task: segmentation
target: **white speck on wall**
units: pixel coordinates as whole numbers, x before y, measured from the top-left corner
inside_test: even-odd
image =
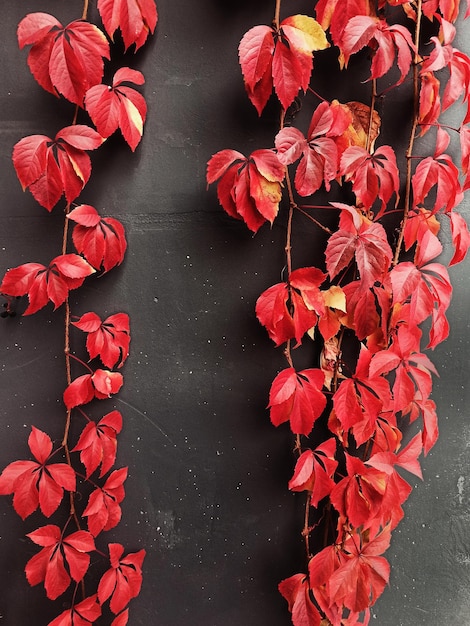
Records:
[[[457,486],[458,494],[459,504],[463,504],[463,497],[464,491],[465,477],[461,475],[459,477],[457,481]]]

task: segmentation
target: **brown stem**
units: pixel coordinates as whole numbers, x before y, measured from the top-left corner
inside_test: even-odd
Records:
[[[310,535],[310,527],[309,523],[310,513],[310,502],[311,494],[312,493],[308,492],[306,498],[305,510],[304,519],[304,527],[302,533],[304,537],[307,559],[308,560],[311,558],[309,541]]]
[[[279,29],[280,21],[280,14],[281,0],[276,0],[275,12],[274,21],[274,26],[277,31]]]
[[[370,110],[368,129],[366,147],[367,152],[371,152],[372,144],[371,138],[373,123],[373,116],[375,109],[375,104],[377,96],[377,80],[374,78],[372,81],[372,92]]]
[[[422,0],[417,1],[416,16],[417,14],[415,37],[414,43],[416,48],[414,57],[413,74],[413,103],[414,107],[413,118],[413,122],[408,147],[406,153],[407,166],[406,167],[406,181],[404,207],[402,222],[393,260],[394,267],[398,262],[404,237],[404,231],[408,218],[411,205],[412,156],[412,154],[418,125],[419,107],[419,47],[422,13]]]
[[[88,19],[87,18],[89,4],[89,0],[84,0],[84,5],[81,19],[84,20]]]

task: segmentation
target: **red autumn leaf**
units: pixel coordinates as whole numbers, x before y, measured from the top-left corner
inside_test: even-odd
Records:
[[[410,32],[403,26],[396,24],[390,25],[384,20],[380,20],[372,16],[356,15],[349,20],[342,35],[341,48],[347,65],[351,55],[369,45],[374,51],[371,69],[371,79],[379,78],[389,71],[392,66],[397,54],[397,64],[400,71],[400,77],[397,84],[403,82],[409,72],[415,48]]]
[[[284,167],[273,150],[256,150],[247,158],[242,154],[233,150],[222,150],[211,157],[207,165],[207,181],[209,185],[218,180],[217,193],[220,204],[231,217],[244,220],[251,231],[256,232],[265,221],[272,223],[277,215],[281,198],[281,184],[285,175]]]
[[[280,582],[278,586],[279,591],[286,600],[288,604],[293,626],[320,626],[322,619],[318,610],[311,600],[308,579],[305,574],[296,574]]]
[[[98,369],[92,374],[86,374],[79,377],[72,381],[65,390],[63,396],[64,402],[68,410],[73,408],[90,402],[93,398],[104,399],[109,397],[119,391],[123,383],[123,378],[121,374],[107,370]]]
[[[318,317],[315,311],[308,308],[301,294],[293,289],[289,290],[287,283],[278,283],[265,290],[259,297],[256,303],[255,310],[258,320],[266,329],[270,337],[277,346],[295,337],[298,346],[303,335],[317,323]]]
[[[81,581],[88,569],[90,562],[89,552],[95,550],[95,545],[93,537],[89,532],[80,530],[64,537],[59,527],[55,525],[46,525],[26,535],[36,544],[43,547],[41,551],[32,557],[27,563],[25,569],[27,579],[31,587],[43,582],[48,599],[54,600],[62,594],[69,586],[72,578],[77,583]]]
[[[465,179],[462,185],[462,190],[463,192],[470,188],[470,127],[467,125],[462,125],[459,132],[460,139],[461,157],[461,167],[462,171],[465,176]]]
[[[75,254],[66,254],[53,258],[48,267],[35,263],[28,263],[11,269],[7,271],[0,285],[0,292],[14,297],[28,295],[29,305],[25,311],[25,315],[33,314],[46,305],[49,301],[53,302],[55,308],[61,305],[66,299],[70,290],[80,287],[87,276],[91,275],[95,271],[82,257]]]
[[[85,313],[77,322],[71,322],[74,326],[87,333],[86,347],[91,360],[99,356],[104,365],[108,368],[112,368],[116,365],[121,368],[128,355],[130,339],[129,328],[129,316],[124,313],[113,314],[103,321],[96,313]]]
[[[127,609],[121,613],[115,617],[116,618],[112,621],[111,626],[125,626],[128,624],[129,614],[129,610]]]
[[[429,72],[435,72],[445,67],[449,69],[449,75],[446,79],[445,87],[442,99],[442,108],[445,110],[455,103],[463,94],[464,100],[468,102],[468,96],[470,85],[470,58],[459,50],[453,47],[451,44],[455,37],[456,31],[455,27],[447,20],[441,20],[441,24],[439,37],[431,37],[431,40],[434,44],[434,49],[428,57],[424,60],[421,71],[422,73]],[[469,121],[469,111],[467,110],[465,122]]]
[[[387,410],[391,399],[389,383],[383,378],[370,372],[370,363],[373,356],[370,351],[362,346],[353,378],[344,379],[333,396],[333,404],[336,415],[342,427],[345,432],[351,431],[359,447],[372,437],[377,427],[377,421],[382,411]]]
[[[397,454],[391,451],[378,452],[372,455],[366,462],[366,464],[386,473],[390,474],[395,471],[393,466],[397,465],[403,468],[422,479],[422,473],[418,458],[423,449],[422,436],[421,432],[414,436],[407,446]]]
[[[270,418],[275,427],[289,420],[292,433],[309,435],[316,420],[322,413],[326,405],[326,397],[321,391],[324,381],[324,373],[319,369],[308,369],[297,372],[291,367],[280,372],[273,381],[269,396]]]
[[[346,460],[347,476],[336,484],[330,495],[331,502],[335,508],[343,517],[347,518],[352,525],[357,528],[363,525],[367,527],[372,523],[375,517],[380,511],[387,484],[387,474],[367,466],[359,459],[346,453]]]
[[[375,603],[376,599],[381,595],[389,579],[390,571],[390,566],[386,559],[380,555],[390,546],[390,527],[386,527],[371,539],[367,541],[357,533],[351,537],[346,543],[344,552],[347,556],[342,563],[332,574],[328,582],[329,595],[332,603],[342,604],[352,611],[357,612],[363,611]]]
[[[376,222],[362,221],[358,228],[351,219],[346,228],[341,228],[330,236],[326,250],[326,263],[329,275],[333,279],[340,272],[348,267],[351,262],[355,259],[360,274],[363,287],[368,288],[377,281],[381,282],[390,265],[393,254],[387,240],[386,232],[382,225]]]
[[[413,197],[414,205],[416,206],[424,202],[431,190],[435,189],[435,196],[434,205],[432,211],[434,213],[442,209],[447,212],[451,211],[462,199],[462,192],[459,181],[459,171],[453,162],[451,157],[446,154],[441,154],[436,157],[427,157],[418,164],[412,178]]]
[[[107,138],[119,128],[125,140],[134,152],[141,139],[147,111],[147,106],[144,97],[135,89],[123,84],[128,82],[140,85],[144,83],[144,78],[141,72],[124,67],[118,70],[114,76],[111,88],[103,84],[93,86],[87,92],[85,98],[85,107],[101,136]]]
[[[374,13],[374,9],[371,6],[370,0],[341,0],[341,3],[337,0],[318,0],[315,9],[317,19],[325,30],[329,27],[334,44],[341,49],[343,38],[343,33],[346,26],[351,18],[362,15],[366,16]]]
[[[313,18],[305,15],[293,15],[282,21],[278,30],[264,25],[256,26],[248,31],[243,37],[239,46],[239,57],[247,94],[260,115],[271,95],[273,86],[284,109],[288,108],[300,90],[306,91],[309,84],[313,63],[312,53],[317,50],[322,50],[329,46],[324,31]]]
[[[55,94],[59,93],[75,104],[81,106],[87,89],[101,82],[104,69],[103,58],[110,59],[108,42],[103,32],[95,25],[83,20],[76,20],[64,27],[52,16],[45,13],[33,13],[27,15],[18,25],[18,40],[20,49],[27,45],[32,45],[28,58],[28,64],[35,79],[45,90]]]
[[[392,389],[394,401],[394,411],[397,412],[405,409],[414,399],[418,391],[421,397],[428,398],[432,388],[432,374],[437,375],[437,371],[427,356],[417,351],[416,338],[420,336],[420,331],[415,328],[400,326],[390,348],[379,352],[372,356],[369,372],[371,376],[379,376],[394,371],[395,377]]]
[[[115,410],[106,415],[97,423],[91,421],[87,424],[82,432],[76,445],[72,450],[73,452],[80,451],[80,459],[86,469],[86,474],[87,478],[101,465],[100,477],[107,473],[114,463],[116,458],[117,442],[116,436],[121,432],[122,426],[122,416],[119,411]]]
[[[430,211],[422,207],[417,207],[410,210],[408,214],[408,218],[405,225],[404,234],[405,247],[407,251],[416,243],[420,244],[427,231],[430,231],[433,235],[437,236],[440,230],[440,224],[435,215]]]
[[[430,127],[437,123],[441,111],[440,88],[440,82],[435,76],[433,72],[421,72],[420,77],[419,111],[418,118],[421,128],[421,135],[428,131]]]
[[[336,448],[336,439],[330,438],[320,445],[314,450],[309,449],[304,451],[297,460],[293,476],[289,482],[288,488],[293,491],[301,491],[308,490],[311,494],[310,501],[312,506],[317,507],[320,500],[329,494],[334,486],[333,477],[337,467],[338,463],[335,458]]]
[[[97,598],[97,594],[93,594],[71,608],[65,611],[47,625],[50,626],[88,626],[95,623],[97,619],[101,616],[101,607]]]
[[[286,165],[293,163],[300,158],[295,177],[295,188],[301,196],[308,196],[318,190],[324,181],[327,192],[330,188],[330,182],[338,175],[338,151],[335,139],[341,136],[349,126],[351,116],[345,115],[343,109],[337,105],[333,106],[326,102],[322,102],[317,108],[313,114],[307,138],[297,129],[293,127],[284,127],[276,136],[275,143],[279,160]]]
[[[68,218],[77,223],[72,232],[72,238],[77,251],[84,256],[90,264],[98,270],[102,268],[104,273],[122,263],[127,247],[124,228],[120,221],[114,218],[108,217],[101,218],[95,208],[90,205],[80,205],[68,213]]]
[[[340,174],[345,177],[345,181],[353,181],[353,191],[366,210],[371,209],[376,199],[380,199],[382,203],[378,216],[382,215],[392,195],[396,194],[396,204],[398,203],[399,187],[399,172],[394,151],[390,146],[381,146],[372,154],[360,146],[351,146],[342,154],[340,164]]]
[[[157,25],[158,17],[156,5],[154,0],[98,0],[97,7],[103,22],[106,31],[112,40],[118,28],[121,32],[126,50],[134,43],[136,51],[145,43],[149,34],[153,34]]]
[[[91,173],[91,161],[86,151],[98,148],[104,140],[96,131],[85,125],[78,124],[60,129],[54,140],[44,135],[33,135],[25,137],[15,144],[13,151],[13,163],[19,180],[24,191],[27,187],[39,204],[51,212],[64,193],[68,203],[72,202],[80,193],[88,181]]]
[[[101,605],[110,597],[110,609],[114,614],[118,614],[125,608],[132,598],[136,597],[140,591],[142,580],[142,565],[145,555],[145,550],[141,550],[135,553],[131,553],[123,557],[124,549],[122,545],[115,543],[108,545],[109,549],[111,568],[103,575],[99,583],[98,590],[98,595]]]
[[[452,241],[454,246],[454,254],[449,264],[451,266],[457,264],[465,259],[470,243],[470,234],[465,220],[462,215],[454,211],[453,211],[448,214],[450,220],[451,226]]]
[[[75,471],[68,465],[64,463],[47,463],[52,453],[52,441],[48,435],[33,426],[28,439],[28,444],[36,461],[25,460],[12,462],[5,468],[0,476],[0,495],[7,495],[13,493],[13,505],[16,512],[24,519],[30,515],[39,507],[44,516],[49,517],[56,511],[62,501],[64,489],[71,492],[76,490],[76,478]]]
[[[121,518],[121,509],[119,505],[124,498],[125,492],[123,484],[127,477],[127,468],[122,468],[112,472],[106,481],[102,488],[98,488],[93,491],[90,496],[86,507],[83,513],[83,517],[88,517],[88,530],[96,537],[100,532],[109,530],[115,527],[119,522]]]

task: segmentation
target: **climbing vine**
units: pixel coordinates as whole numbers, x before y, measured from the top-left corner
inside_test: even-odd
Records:
[[[207,183],[216,183],[219,203],[230,216],[244,221],[253,233],[282,216],[286,226],[285,267],[279,269],[286,279],[266,289],[256,301],[256,316],[276,346],[282,349],[287,364],[276,376],[269,391],[268,410],[273,426],[289,425],[294,441],[293,473],[287,488],[304,494],[305,512],[302,534],[306,556],[297,573],[288,572],[279,585],[295,626],[350,626],[369,623],[370,609],[389,582],[390,566],[385,556],[392,533],[404,515],[403,504],[412,490],[401,470],[422,478],[419,456],[428,453],[438,439],[438,420],[431,392],[436,369],[426,352],[448,338],[449,326],[446,314],[453,293],[447,266],[438,258],[443,249],[438,237],[442,226],[450,229],[454,253],[449,266],[464,260],[470,243],[470,233],[457,208],[470,184],[470,115],[468,110],[470,58],[453,45],[461,3],[456,0],[317,0],[312,15],[295,14],[282,18],[282,9],[292,11],[292,4],[275,0],[272,24],[254,26],[242,36],[238,52],[246,93],[261,117],[269,101],[277,99],[281,119],[271,147],[260,147],[247,156],[233,148],[214,153],[207,166]],[[351,79],[351,58],[366,64],[370,93],[367,102],[326,100],[316,82],[316,67],[321,67],[324,50],[334,47],[345,80]],[[313,251],[325,240],[321,266],[295,267],[292,252],[312,229],[293,229],[293,220],[315,226],[318,237],[308,243]],[[396,128],[397,146],[381,143],[381,128],[392,114],[387,105],[392,90],[403,97],[400,128]],[[468,107],[456,128],[443,123],[442,113],[462,100]],[[303,346],[313,341],[318,347],[319,359],[303,370],[297,364]],[[311,120],[303,126],[299,110]]]
[[[129,67],[119,67],[109,83],[101,83],[113,52],[118,46],[137,51],[155,31],[158,16],[154,0],[96,0],[103,28],[89,21],[89,1],[84,0],[82,14],[65,26],[52,15],[42,12],[28,14],[19,23],[17,32],[19,48],[29,48],[27,62],[34,78],[44,90],[71,104],[70,125],[58,130],[53,138],[37,134],[20,138],[14,146],[12,160],[19,182],[47,212],[64,210],[63,230],[57,256],[46,263],[30,262],[8,269],[1,280],[0,292],[6,298],[2,318],[16,314],[16,300],[28,296],[23,315],[30,316],[51,303],[54,309],[61,307],[65,314],[56,317],[64,332],[64,423],[62,440],[56,441],[33,425],[28,440],[31,459],[11,461],[0,475],[0,495],[13,495],[13,509],[24,520],[37,510],[48,520],[58,513],[65,523],[46,523],[26,535],[38,550],[24,566],[29,585],[43,585],[47,597],[53,601],[60,599],[56,616],[48,626],[83,626],[107,619],[112,626],[123,626],[129,622],[129,602],[140,593],[145,549],[129,553],[121,543],[106,543],[103,533],[116,527],[120,521],[127,467],[115,469],[118,436],[123,427],[123,417],[117,409],[92,419],[87,408],[119,392],[125,380],[120,370],[129,355],[130,325],[129,315],[121,311],[104,318],[94,310],[75,317],[69,299],[70,291],[121,264],[127,248],[124,226],[116,218],[102,216],[93,206],[77,201],[92,174],[90,151],[97,150],[107,138],[118,130],[133,152],[142,138],[147,109],[145,99],[136,88],[144,83],[143,73]],[[84,333],[89,362],[79,359],[72,347],[72,333],[80,340]],[[90,594],[87,573],[97,568],[95,591]]]

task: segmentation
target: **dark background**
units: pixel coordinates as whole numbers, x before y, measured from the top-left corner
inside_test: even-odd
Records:
[[[124,428],[120,436],[118,466],[129,465],[122,523],[105,538],[125,544],[127,552],[146,548],[143,591],[131,604],[130,625],[187,626],[289,625],[288,607],[277,591],[277,582],[303,569],[302,501],[286,490],[292,470],[292,441],[286,428],[273,429],[265,409],[270,382],[285,362],[253,315],[257,295],[281,278],[285,232],[282,216],[272,229],[265,225],[254,239],[244,225],[226,217],[217,202],[214,189],[206,190],[205,168],[208,158],[219,149],[232,148],[245,152],[272,145],[277,109],[272,105],[260,121],[245,95],[237,59],[237,43],[249,27],[272,20],[274,1],[158,0],[160,18],[157,34],[136,56],[129,54],[116,60],[143,71],[149,113],[143,140],[134,155],[117,135],[92,156],[94,172],[79,201],[94,205],[102,214],[117,217],[126,227],[129,249],[123,266],[71,293],[72,314],[80,315],[92,309],[103,317],[123,310],[130,314],[132,327],[131,355],[124,368],[125,387],[112,401],[93,404],[89,412],[96,419],[114,407],[123,412]],[[387,555],[393,568],[389,587],[373,609],[371,623],[380,626],[470,624],[470,424],[468,420],[468,262],[451,270],[455,294],[450,312],[451,337],[431,355],[441,373],[433,392],[440,414],[440,440],[423,463],[424,483],[411,477],[415,489],[405,506],[405,518],[396,531]],[[81,16],[81,2],[27,0],[20,3],[3,1],[0,76],[0,271],[30,261],[46,263],[60,252],[63,217],[61,204],[49,215],[19,186],[11,161],[11,148],[23,136],[36,133],[52,135],[71,123],[74,107],[44,92],[33,80],[26,65],[26,51],[17,50],[16,25],[30,11],[50,12],[64,23]],[[31,317],[0,320],[0,467],[28,455],[27,439],[32,423],[60,441],[64,415],[63,313],[48,307]],[[9,626],[44,625],[59,613],[58,604],[46,601],[43,587],[29,588],[23,572],[24,565],[37,549],[24,535],[45,521],[36,513],[23,523],[11,508],[11,498],[0,498],[0,623]],[[335,76],[335,53],[326,53],[332,64],[325,74],[317,73],[318,91],[341,100],[367,98],[367,84],[348,94],[347,81]],[[318,244],[307,243],[294,248],[294,265],[321,263]],[[384,143],[407,133],[399,118],[381,134]],[[311,2],[284,2],[289,13],[311,12]],[[71,347],[81,354],[84,335],[73,330]],[[463,25],[457,46],[463,47],[470,28]],[[396,97],[406,98],[406,86],[388,100],[393,110]],[[448,233],[444,233],[446,259],[451,255]],[[459,209],[468,216],[467,200]],[[365,77],[357,64],[358,81]],[[90,18],[96,20],[93,2]]]

